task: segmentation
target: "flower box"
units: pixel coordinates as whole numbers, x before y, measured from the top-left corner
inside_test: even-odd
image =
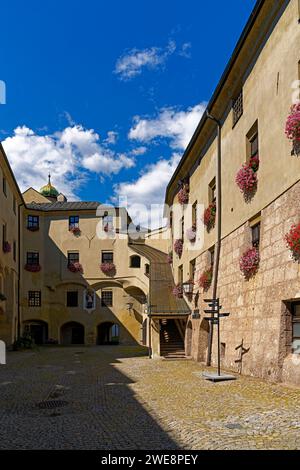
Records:
[[[289,232],[285,235],[285,239],[288,247],[291,250],[293,258],[296,262],[300,260],[300,222],[296,225],[296,224],[292,225],[292,226]]]
[[[175,239],[174,246],[174,250],[176,254],[180,257],[181,257],[183,250],[183,243],[182,239],[177,239],[176,241]]]
[[[191,242],[195,242],[196,238],[196,224],[193,224],[191,228],[187,229],[186,234],[186,238]]]
[[[206,291],[210,288],[212,282],[213,274],[213,269],[211,266],[210,268],[204,271],[201,275],[199,279],[199,287]]]
[[[74,236],[80,236],[81,232],[80,228],[77,226],[71,226],[69,229],[70,232],[73,233]]]
[[[6,253],[10,253],[11,251],[11,246],[9,242],[5,241],[3,243],[3,252]]]
[[[100,265],[100,268],[104,274],[112,276],[115,275],[116,271],[116,267],[114,263],[110,262],[105,262]]]
[[[291,107],[291,110],[286,122],[285,131],[287,138],[292,141],[293,145],[293,149],[292,154],[296,155],[300,155],[300,102],[298,102]]]
[[[83,273],[83,269],[81,264],[78,262],[73,262],[75,263],[70,263],[68,266],[68,268],[71,272],[76,273]]]
[[[215,226],[216,212],[216,202],[213,202],[205,209],[204,213],[203,222],[208,232]]]
[[[180,283],[176,285],[175,286],[172,291],[172,292],[175,297],[179,299],[183,298],[183,289],[181,284]]]
[[[41,271],[41,266],[39,264],[35,265],[31,264],[26,264],[25,267],[24,267],[26,271],[33,272],[37,272]]]
[[[249,249],[244,253],[240,259],[239,263],[240,265],[240,269],[244,276],[246,280],[248,280],[254,275],[255,275],[258,269],[259,265],[260,258],[258,249],[254,247]]]
[[[258,179],[257,176],[257,172],[259,168],[259,157],[255,156],[250,159],[249,163],[245,163],[242,167],[238,172],[236,176],[236,183],[239,188],[244,195],[245,199],[248,200],[252,198],[257,188]]]
[[[27,230],[34,232],[39,230],[39,227],[37,226],[27,226]]]

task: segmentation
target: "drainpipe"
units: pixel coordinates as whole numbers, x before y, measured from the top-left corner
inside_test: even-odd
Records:
[[[207,118],[213,120],[217,125],[217,137],[218,141],[217,146],[216,171],[216,205],[217,209],[216,214],[216,239],[214,257],[213,277],[212,284],[212,298],[216,300],[217,296],[218,278],[220,257],[221,241],[221,219],[222,205],[221,188],[222,190],[221,181],[221,122],[213,116],[207,111]],[[207,360],[206,365],[209,366],[211,365],[212,348],[213,340],[213,329],[214,327],[213,322],[209,322],[210,324],[208,343],[208,347]]]
[[[21,321],[20,302],[20,290],[21,264],[21,219],[20,215],[21,211],[21,207],[24,206],[24,203],[18,205],[18,282],[17,303],[17,338],[19,339],[21,335]]]

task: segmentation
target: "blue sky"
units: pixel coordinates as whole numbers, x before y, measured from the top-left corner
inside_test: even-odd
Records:
[[[254,5],[255,0],[175,1],[95,1],[12,1],[2,1],[0,34],[1,50],[0,80],[6,82],[6,105],[0,105],[0,136],[22,191],[29,186],[40,187],[47,178],[47,172],[51,171],[53,184],[71,199],[96,200],[106,202],[127,196],[129,203],[162,202],[166,184],[172,174],[197,123],[220,77]]]

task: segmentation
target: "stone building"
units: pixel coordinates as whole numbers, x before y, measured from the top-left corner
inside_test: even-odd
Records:
[[[300,6],[298,0],[258,1],[221,79],[207,107],[210,116],[204,114],[167,188],[166,203],[173,208],[170,213],[171,229],[169,251],[173,250],[173,271],[176,282],[180,284],[191,279],[195,282],[193,299],[187,299],[192,310],[197,311],[187,319],[185,336],[186,353],[199,361],[206,361],[209,327],[205,319],[203,298],[211,298],[212,292],[209,287],[214,259],[214,246],[217,235],[214,226],[216,191],[217,125],[212,116],[220,122],[221,132],[222,221],[220,265],[218,295],[224,310],[230,312],[230,316],[221,322],[222,365],[228,369],[273,380],[300,384],[300,368],[294,350],[300,335],[300,268],[287,246],[285,236],[293,225],[300,222],[300,162],[297,150],[285,135],[285,125],[291,106],[299,96],[300,44]],[[259,265],[252,259],[254,271],[245,277],[240,269],[240,262],[246,251],[260,259]],[[175,255],[174,247],[176,240],[183,240],[182,256]],[[212,357],[215,364],[216,345],[214,340]],[[191,241],[191,233],[196,229],[196,241]],[[249,176],[253,179],[252,191],[249,185]],[[203,227],[204,217],[208,227]],[[199,289],[199,278],[203,283]]]

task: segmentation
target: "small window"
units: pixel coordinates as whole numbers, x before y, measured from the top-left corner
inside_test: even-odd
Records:
[[[192,259],[194,260],[190,261],[190,279],[193,280],[195,279],[196,265],[196,259]]]
[[[195,227],[197,227],[197,202],[196,200],[192,206],[192,225]]]
[[[36,266],[39,265],[39,253],[37,252],[27,252],[27,264],[32,266]]]
[[[113,324],[111,328],[111,341],[118,341],[119,339],[119,331],[120,329],[118,324]]]
[[[210,261],[210,265],[212,269],[214,265],[214,264],[215,248],[216,247],[212,247],[209,251]]]
[[[113,304],[113,292],[110,290],[106,290],[108,291],[102,291],[101,301],[101,305],[104,306],[112,306]]]
[[[17,250],[16,241],[13,241],[13,260],[16,261],[16,252]]]
[[[216,178],[213,178],[209,185],[209,202],[212,203],[216,202]]]
[[[292,347],[293,353],[300,354],[300,303],[298,302],[292,304],[292,334],[293,332],[292,339]]]
[[[243,91],[242,89],[235,99],[234,98],[232,104],[233,114],[233,127],[235,126],[243,114]]]
[[[251,227],[252,245],[254,247],[259,248],[260,240],[260,229],[261,225],[259,222]]]
[[[72,265],[74,263],[78,263],[79,261],[79,252],[68,252],[68,266]]]
[[[79,226],[79,216],[70,216],[69,219],[69,229],[76,228],[80,227]]]
[[[145,264],[145,275],[148,276],[149,276],[150,272],[150,265],[149,264]]]
[[[7,181],[5,177],[3,177],[3,192],[6,197],[7,195]]]
[[[78,307],[78,291],[68,291],[67,294],[67,307]]]
[[[41,291],[29,291],[28,294],[28,306],[31,307],[40,307],[41,305]]]
[[[27,218],[27,228],[30,229],[38,229],[39,227],[39,216],[28,215]]]
[[[141,260],[140,256],[135,256],[135,255],[130,257],[130,267],[133,268],[140,268],[141,264]]]
[[[246,147],[247,157],[247,162],[249,162],[252,158],[260,156],[259,155],[259,140],[258,125],[258,121],[256,121],[246,136],[246,141],[247,149]]]
[[[15,215],[16,213],[16,200],[14,196],[13,198],[13,211]]]
[[[178,267],[178,283],[181,284],[183,283],[183,265],[182,265]]]
[[[113,263],[113,252],[104,251],[101,253],[101,257],[102,263]]]

